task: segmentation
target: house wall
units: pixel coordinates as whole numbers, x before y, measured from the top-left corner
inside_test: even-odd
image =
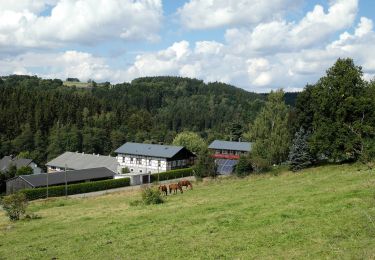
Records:
[[[161,158],[141,156],[122,154],[118,154],[117,158],[119,165],[118,169],[118,173],[122,174],[122,169],[126,167],[130,169],[130,173],[139,173],[146,174],[144,173],[153,174],[163,172],[175,169],[187,167],[192,163],[190,159],[167,160],[166,158]]]
[[[215,158],[232,159],[239,159],[241,155],[245,155],[248,153],[245,151],[237,151],[233,150],[219,149],[211,149],[213,152],[213,157]]]
[[[6,183],[6,194],[8,195],[16,192],[20,190],[25,189],[31,188],[33,187],[22,179],[20,178],[13,178],[15,179],[8,180]]]

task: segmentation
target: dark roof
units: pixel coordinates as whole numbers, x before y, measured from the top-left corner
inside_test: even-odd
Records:
[[[48,166],[52,166],[61,168],[65,168],[77,170],[94,168],[101,167],[105,167],[113,171],[113,172],[117,172],[117,168],[118,164],[116,157],[106,156],[95,154],[89,154],[74,152],[66,152],[45,164]]]
[[[66,177],[68,183],[74,182],[78,182],[88,180],[100,179],[114,177],[115,173],[108,169],[104,167],[87,169],[82,170],[66,171]],[[65,172],[61,171],[63,172],[45,173],[29,175],[23,175],[16,177],[22,179],[34,187],[43,187],[47,185],[47,173],[48,175],[48,184],[51,185],[65,184]]]
[[[162,145],[154,144],[149,144],[137,143],[127,142],[116,150],[115,152],[119,154],[125,154],[138,155],[154,157],[167,158],[171,158],[173,157],[185,147],[181,146]]]
[[[21,159],[13,158],[10,156],[4,156],[0,161],[0,171],[4,171],[8,169],[12,164],[16,166],[18,168],[25,166],[28,166],[32,161],[31,159],[27,159],[19,158]]]
[[[227,141],[215,140],[210,144],[208,148],[213,149],[231,150],[238,151],[250,152],[252,148],[252,143],[248,142],[239,142]]]

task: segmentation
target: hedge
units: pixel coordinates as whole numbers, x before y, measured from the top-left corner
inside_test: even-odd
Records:
[[[151,182],[162,181],[172,179],[181,178],[191,176],[193,175],[193,169],[191,168],[182,168],[184,169],[179,169],[173,170],[151,175]]]
[[[69,195],[85,193],[104,190],[122,187],[129,186],[130,184],[130,178],[123,178],[121,179],[115,179],[96,181],[87,182],[67,185],[67,194]],[[38,188],[21,190],[20,192],[24,193],[28,200],[32,200],[46,198],[47,188],[43,187],[44,188]],[[65,185],[61,185],[59,186],[52,186],[48,188],[48,196],[51,197],[65,196]]]

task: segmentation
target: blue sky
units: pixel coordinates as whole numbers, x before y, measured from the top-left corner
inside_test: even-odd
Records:
[[[24,0],[10,1],[0,0],[0,61],[0,75],[27,74],[50,78],[78,77],[82,80],[109,81],[115,83],[128,81],[142,76],[172,75],[198,78],[207,82],[220,81],[238,86],[251,91],[264,92],[279,88],[290,90],[300,90],[308,83],[315,83],[339,57],[350,57],[363,67],[365,80],[373,79],[375,72],[375,36],[373,26],[375,10],[375,0],[318,0],[314,1],[300,0],[155,0]]]

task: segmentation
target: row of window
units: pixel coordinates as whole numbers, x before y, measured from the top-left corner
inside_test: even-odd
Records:
[[[168,162],[168,166],[174,167],[177,166],[184,166],[187,164],[187,160],[176,160],[178,161],[174,161]],[[141,165],[145,165],[141,162],[143,162],[143,159],[141,158],[135,158],[131,157],[130,160],[130,164]],[[148,159],[146,163],[147,166],[152,166],[152,159]],[[161,160],[158,160],[157,163],[158,163],[158,167],[161,167]],[[122,157],[122,162],[125,163],[125,157]]]
[[[246,153],[241,151],[227,150],[215,150],[215,154],[233,155],[241,155]]]

